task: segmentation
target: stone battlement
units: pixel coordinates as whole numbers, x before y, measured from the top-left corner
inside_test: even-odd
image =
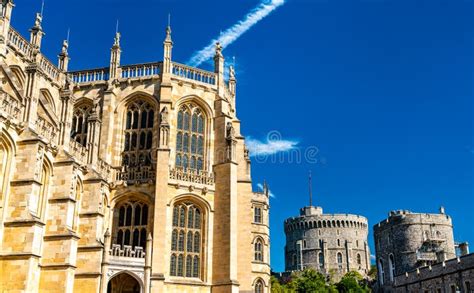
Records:
[[[454,273],[458,271],[462,271],[470,269],[474,269],[474,254],[470,254],[456,258],[450,259],[446,261],[435,264],[434,265],[426,266],[402,274],[395,277],[395,287],[402,286],[412,283],[430,279],[443,275],[450,274]]]
[[[310,207],[306,207],[301,210],[301,215],[298,217],[292,217],[285,220],[284,225],[286,230],[308,229],[317,228],[356,228],[367,229],[368,225],[368,220],[364,217],[359,215],[349,214],[323,214],[322,208],[318,207],[311,207],[314,209],[309,209]]]
[[[452,224],[451,218],[447,215],[443,213],[438,214],[428,213],[416,213],[406,210],[399,210],[395,211],[390,211],[388,218],[374,225],[373,228],[375,232],[379,231],[384,230],[388,227],[396,225],[402,225],[419,224],[421,223],[426,224],[447,225],[451,226]]]

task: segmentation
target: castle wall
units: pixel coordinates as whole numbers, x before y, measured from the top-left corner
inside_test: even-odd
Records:
[[[395,277],[394,284],[394,292],[400,293],[413,292],[453,292],[453,288],[455,292],[472,292],[474,284],[474,254],[469,254],[458,258],[454,258],[443,262],[428,266],[422,267],[412,271],[410,271]]]

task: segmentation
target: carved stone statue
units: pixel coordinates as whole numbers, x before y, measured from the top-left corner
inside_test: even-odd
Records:
[[[162,126],[164,124],[168,124],[169,119],[169,115],[167,107],[165,106],[161,112],[160,114],[161,122]]]
[[[231,122],[228,122],[226,128],[226,139],[229,140],[233,140],[235,137],[235,130]]]

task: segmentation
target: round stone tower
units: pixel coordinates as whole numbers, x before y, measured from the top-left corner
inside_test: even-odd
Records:
[[[284,228],[286,236],[285,257],[285,265],[286,271],[290,271],[301,270],[307,268],[312,268],[326,275],[332,276],[334,280],[337,280],[346,273],[350,271],[357,271],[365,277],[370,269],[370,252],[367,244],[368,228],[368,222],[366,218],[358,215],[342,214],[324,214],[321,207],[308,206],[301,209],[299,217],[288,218],[284,223]]]
[[[432,214],[414,213],[406,210],[392,211],[387,219],[379,223],[374,226],[374,235],[376,251],[376,257],[378,272],[378,285],[382,288],[389,288],[394,281],[394,277],[422,266],[428,265],[456,257],[453,235],[453,228],[451,218],[445,214],[444,208],[440,208],[440,214]]]

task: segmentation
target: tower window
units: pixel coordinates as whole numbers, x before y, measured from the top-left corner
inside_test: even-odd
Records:
[[[324,267],[324,255],[321,251],[319,254],[318,261],[319,259],[319,266],[322,270]]]
[[[254,260],[259,262],[263,262],[264,261],[263,256],[263,241],[259,238],[258,237],[254,244]]]
[[[264,292],[263,289],[264,286],[262,281],[260,280],[258,280],[255,284],[255,291],[253,292],[258,293],[262,293]]]
[[[379,259],[378,263],[378,267],[379,281],[380,285],[384,285],[384,280],[385,276],[383,263],[382,259]]]
[[[254,222],[257,223],[262,223],[262,211],[261,207],[255,207],[254,210]]]
[[[394,281],[395,271],[395,265],[394,258],[393,254],[390,254],[389,257],[389,273],[390,281],[392,282]]]
[[[342,253],[337,253],[337,258],[338,268],[341,269],[342,269],[343,265],[342,266],[343,262],[343,258]]]

